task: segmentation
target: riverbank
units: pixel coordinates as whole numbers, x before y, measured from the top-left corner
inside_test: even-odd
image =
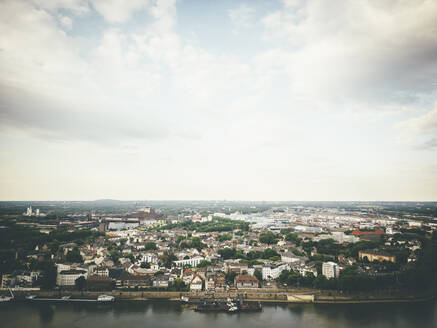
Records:
[[[17,291],[14,294],[17,299],[24,299],[26,295],[37,295],[38,297],[57,298],[68,295],[73,298],[84,299],[95,299],[102,294],[114,296],[116,300],[137,301],[148,301],[152,300],[173,301],[180,301],[182,295],[191,299],[210,298],[237,298],[240,293],[244,300],[248,302],[283,303],[303,303],[326,304],[347,304],[370,303],[409,303],[426,302],[435,299],[435,295],[414,295],[408,294],[392,296],[382,295],[377,296],[369,294],[349,295],[324,295],[315,290],[307,290],[299,292],[286,292],[243,290],[216,293],[212,294],[201,292],[179,292],[157,291],[115,291],[96,292],[86,291],[33,291],[31,292]]]

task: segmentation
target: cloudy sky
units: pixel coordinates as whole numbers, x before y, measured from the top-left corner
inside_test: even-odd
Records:
[[[194,0],[0,0],[0,200],[88,200],[104,198],[127,199],[321,200],[437,200],[437,1],[429,0],[337,0],[230,1]]]

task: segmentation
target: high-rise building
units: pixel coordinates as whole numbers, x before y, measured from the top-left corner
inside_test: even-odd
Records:
[[[32,214],[32,208],[30,205],[27,209],[25,214],[23,215],[28,216],[32,216],[33,212]]]
[[[322,274],[328,279],[332,278],[336,278],[339,276],[340,270],[338,264],[333,262],[324,262],[322,265]]]

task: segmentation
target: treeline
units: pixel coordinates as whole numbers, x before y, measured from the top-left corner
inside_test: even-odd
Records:
[[[169,224],[162,227],[159,229],[162,230],[180,228],[188,231],[209,232],[214,232],[231,231],[239,229],[245,231],[249,231],[249,223],[244,221],[238,220],[230,220],[232,219],[214,217],[212,221],[206,222],[194,222],[190,220],[185,220],[181,222],[174,224]]]
[[[234,248],[225,248],[218,251],[219,255],[221,256],[223,260],[232,259],[241,259],[240,263],[247,263],[250,265],[262,263],[256,260],[264,259],[274,261],[279,261],[281,258],[280,254],[276,250],[269,248],[265,249],[263,252],[255,251],[251,251],[246,254],[242,251]]]
[[[431,238],[424,239],[422,251],[419,255],[417,261],[405,270],[400,272],[393,272],[374,275],[369,275],[359,272],[358,266],[350,266],[343,270],[338,278],[327,279],[322,274],[315,277],[312,273],[303,276],[292,270],[282,272],[278,280],[283,284],[290,286],[298,286],[322,289],[349,291],[365,291],[407,289],[411,290],[437,292],[437,261],[434,260],[437,256],[437,234],[435,231]]]
[[[73,242],[79,245],[98,237],[102,235],[101,233],[88,230],[77,230],[72,232],[56,230],[48,234],[41,233],[36,229],[21,226],[13,224],[0,230],[0,273],[9,273],[16,270],[33,268],[33,262],[25,257],[34,252],[37,245],[40,247],[45,245],[50,249],[51,253],[56,253],[61,244]],[[46,260],[49,260],[51,254],[45,254]],[[73,252],[71,255],[74,259],[79,259]]]
[[[71,232],[60,230],[55,230],[47,234],[39,232],[39,230],[32,228],[24,227],[17,225],[12,225],[0,230],[0,249],[19,249],[28,250],[33,249],[38,245],[42,245],[47,244],[50,248],[49,244],[54,242],[58,244],[74,242],[80,245],[91,239],[104,235],[99,232],[88,230],[76,230]]]

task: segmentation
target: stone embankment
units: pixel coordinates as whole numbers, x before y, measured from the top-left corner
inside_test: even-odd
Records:
[[[180,300],[181,296],[186,296],[192,299],[201,298],[236,298],[240,293],[245,301],[254,301],[278,303],[309,303],[322,304],[326,303],[333,304],[362,303],[386,303],[409,302],[417,302],[428,301],[434,298],[434,295],[402,295],[394,296],[365,294],[341,296],[343,295],[325,295],[317,290],[288,291],[262,290],[234,290],[227,292],[217,292],[213,294],[202,292],[180,292],[158,291],[119,291],[119,290],[100,292],[82,291],[68,291],[47,291],[21,292],[16,292],[16,298],[24,298],[25,295],[33,294],[42,297],[60,297],[68,295],[74,298],[80,298],[95,299],[102,294],[114,296],[117,300],[144,301],[153,300],[172,301],[176,301]]]

